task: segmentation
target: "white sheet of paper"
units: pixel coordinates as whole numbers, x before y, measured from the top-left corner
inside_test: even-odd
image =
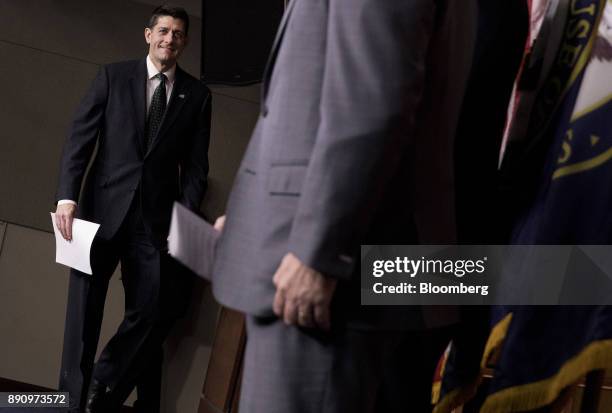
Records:
[[[168,242],[169,254],[203,279],[211,280],[216,243],[220,233],[210,224],[181,204],[175,201],[172,213],[172,217]]]
[[[67,241],[63,238],[56,225],[56,220],[55,213],[51,213],[52,222],[56,241],[56,262],[62,264],[91,275],[92,271],[90,261],[90,255],[92,243],[100,225],[95,223],[79,219],[74,219],[72,230],[72,241]]]

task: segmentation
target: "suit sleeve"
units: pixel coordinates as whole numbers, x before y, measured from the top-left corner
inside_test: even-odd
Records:
[[[373,208],[380,199],[386,183],[397,169],[401,152],[410,139],[415,113],[421,99],[424,81],[426,56],[433,27],[435,9],[433,0],[330,0],[325,64],[320,113],[321,119],[290,237],[289,250],[295,254],[306,264],[326,275],[337,278],[349,278],[354,267],[355,244],[359,244]]]
[[[94,150],[96,142],[103,124],[105,109],[107,104],[109,83],[106,68],[102,67],[99,71],[91,86],[78,107],[72,123],[71,128],[64,146],[60,166],[59,183],[56,195],[56,201],[61,199],[78,200],[80,190],[83,177]]]
[[[208,152],[210,136],[212,99],[210,93],[207,89],[201,106],[195,128],[192,135],[181,162],[181,197],[180,202],[195,212],[199,212],[199,207],[207,188],[207,177],[209,169]]]

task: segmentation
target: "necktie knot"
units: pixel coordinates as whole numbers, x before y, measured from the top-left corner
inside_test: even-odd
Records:
[[[165,85],[166,79],[167,81],[167,76],[161,72],[156,75],[156,77],[161,81],[159,82],[163,85]]]

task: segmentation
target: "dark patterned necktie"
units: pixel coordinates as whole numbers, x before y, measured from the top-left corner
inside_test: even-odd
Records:
[[[146,132],[147,140],[147,149],[149,149],[159,130],[166,107],[166,103],[167,99],[166,94],[166,77],[163,73],[159,73],[155,76],[160,79],[160,83],[153,93],[148,115],[147,124],[147,134]]]

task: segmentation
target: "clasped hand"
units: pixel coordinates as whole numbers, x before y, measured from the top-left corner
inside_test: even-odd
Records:
[[[337,284],[337,280],[325,276],[304,264],[293,253],[287,253],[283,258],[279,267],[274,275],[273,279],[276,289],[273,307],[275,314],[281,318],[288,325],[296,324],[303,327],[312,328],[316,327],[327,330],[330,328],[330,304]]]

